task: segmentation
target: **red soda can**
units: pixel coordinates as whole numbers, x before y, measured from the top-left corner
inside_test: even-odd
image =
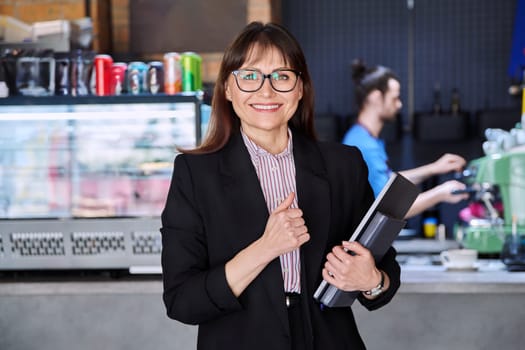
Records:
[[[110,95],[111,85],[111,68],[113,63],[113,59],[109,55],[105,54],[100,54],[95,56],[94,60],[95,72],[95,94],[99,96],[105,96]]]
[[[180,60],[180,54],[175,52],[164,53],[164,92],[170,95],[178,93],[182,91],[182,76]]]
[[[127,64],[122,62],[113,63],[111,70],[111,76],[110,95],[121,95],[124,89],[127,66]]]

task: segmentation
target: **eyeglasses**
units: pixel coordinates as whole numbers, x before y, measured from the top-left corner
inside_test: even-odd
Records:
[[[237,85],[240,90],[246,92],[256,92],[263,86],[264,80],[268,78],[273,89],[279,92],[288,92],[293,90],[297,84],[298,78],[301,74],[301,73],[295,70],[287,69],[278,69],[268,74],[264,74],[260,71],[255,69],[243,69],[232,71]]]

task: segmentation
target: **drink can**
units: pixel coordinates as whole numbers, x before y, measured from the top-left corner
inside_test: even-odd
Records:
[[[127,71],[127,93],[135,95],[147,92],[147,73],[148,67],[146,63],[139,61],[135,61],[130,63],[129,63]]]
[[[111,69],[113,62],[112,57],[106,54],[99,54],[94,57],[95,75],[95,94],[99,96],[105,96],[110,95],[111,83]]]
[[[164,91],[164,72],[163,63],[159,61],[153,61],[148,64],[147,83],[148,93],[155,94]]]
[[[126,72],[127,68],[127,64],[122,62],[116,62],[112,64],[111,73],[111,84],[110,95],[120,95],[123,93],[125,82]]]
[[[197,91],[202,89],[201,69],[202,59],[199,55],[194,52],[186,52],[182,54],[180,59],[182,70],[182,91]]]
[[[69,53],[64,53],[60,52],[55,54],[55,94],[59,96],[64,96],[69,95],[70,87],[69,77],[70,75],[70,64]]]
[[[83,51],[79,49],[75,51],[71,54],[70,69],[70,90],[72,96],[83,96],[95,93],[94,71],[93,67],[95,54],[90,51]],[[91,81],[93,78],[93,84]]]
[[[171,95],[178,93],[182,91],[182,75],[181,70],[180,57],[179,53],[175,52],[164,53],[164,92]]]

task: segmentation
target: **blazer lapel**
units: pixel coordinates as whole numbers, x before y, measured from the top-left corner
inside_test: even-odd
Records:
[[[221,161],[220,170],[228,204],[232,206],[232,213],[236,222],[235,235],[229,240],[236,252],[243,249],[261,236],[264,231],[269,215],[265,199],[256,173],[247,150],[240,134],[234,134],[224,150]],[[258,277],[262,282],[271,302],[271,306],[276,313],[285,329],[289,329],[287,314],[284,297],[284,283],[279,258],[277,258],[268,264]]]
[[[231,239],[236,250],[243,249],[254,241],[258,239],[263,232],[269,215],[267,207],[258,178],[245,145],[240,134],[234,134],[225,148],[221,160],[220,165],[221,180],[224,186],[225,204],[232,208],[231,214],[235,224],[232,234]]]
[[[306,298],[311,297],[316,288],[321,275],[321,269],[325,257],[324,252],[330,228],[331,203],[329,183],[323,159],[318,148],[314,144],[298,134],[294,134],[294,157],[296,165],[296,184],[298,191],[298,206],[303,210],[303,214],[311,239],[301,247],[301,292],[305,297],[302,302],[303,310],[308,310],[311,304]],[[307,335],[307,339],[313,338],[312,320],[309,312],[304,312]],[[313,344],[307,342],[307,350],[312,349]]]
[[[299,208],[303,210],[303,214],[310,236],[310,241],[306,243],[302,246],[302,266],[303,270],[302,277],[306,277],[306,281],[302,281],[303,292],[309,295],[314,292],[315,285],[320,277],[322,264],[325,257],[322,247],[326,246],[329,230],[331,211],[330,188],[323,160],[319,150],[314,143],[310,142],[299,134],[294,134],[294,155],[296,166],[296,178],[298,193],[298,200]]]

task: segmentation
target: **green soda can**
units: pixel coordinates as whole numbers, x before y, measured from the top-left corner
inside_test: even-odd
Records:
[[[193,52],[183,52],[180,57],[180,61],[182,72],[182,91],[186,92],[202,90],[202,83],[201,72],[202,58],[197,53]]]

